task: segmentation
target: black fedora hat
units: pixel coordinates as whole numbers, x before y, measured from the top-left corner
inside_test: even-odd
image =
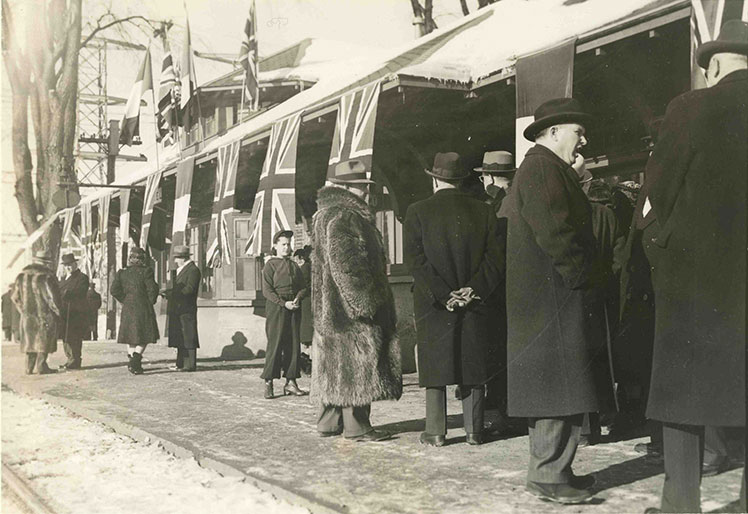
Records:
[[[592,116],[588,113],[584,111],[579,101],[573,98],[557,98],[545,102],[536,109],[534,115],[534,121],[524,130],[523,135],[527,140],[534,141],[537,135],[541,130],[554,125],[568,123],[577,123],[583,126],[592,120]]]
[[[748,23],[742,21],[738,19],[732,19],[723,24],[719,35],[715,40],[707,42],[698,47],[696,51],[696,60],[699,66],[705,69],[708,68],[711,57],[716,53],[727,52],[748,55]]]
[[[516,167],[514,162],[514,158],[511,152],[505,151],[490,151],[484,153],[483,161],[481,166],[473,169],[477,172],[493,174],[510,174],[516,171]]]
[[[77,263],[77,261],[73,253],[68,253],[63,255],[61,261],[63,265],[69,265]]]
[[[447,180],[460,180],[468,177],[471,173],[463,168],[459,154],[455,152],[447,152],[445,153],[436,153],[434,160],[434,164],[431,170],[425,169],[426,173],[438,179]]]

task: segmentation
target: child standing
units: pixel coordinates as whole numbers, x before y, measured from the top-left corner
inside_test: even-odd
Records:
[[[291,243],[293,232],[289,230],[281,230],[274,235],[273,242],[274,256],[267,261],[263,269],[263,291],[266,301],[266,325],[267,345],[264,370],[261,376],[265,381],[265,399],[273,398],[273,379],[279,378],[282,367],[286,381],[283,389],[284,395],[289,394],[299,396],[307,394],[298,387],[296,380],[300,375],[299,369],[301,306],[301,301],[308,293],[308,288],[300,268],[290,257],[292,248]]]

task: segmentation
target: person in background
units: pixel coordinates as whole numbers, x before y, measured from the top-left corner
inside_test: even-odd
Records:
[[[161,292],[167,299],[168,333],[168,346],[177,348],[176,367],[177,371],[192,372],[196,370],[197,352],[199,345],[197,315],[197,301],[201,280],[201,272],[195,263],[191,260],[189,247],[182,245],[176,245],[173,249],[173,257],[176,268],[172,270],[173,279],[169,281],[168,288]]]
[[[390,432],[375,430],[370,423],[370,403],[378,400],[399,399],[402,393],[402,379],[400,346],[396,331],[396,314],[394,300],[386,274],[386,258],[381,234],[376,227],[374,216],[366,201],[372,181],[368,178],[365,164],[358,160],[343,161],[331,169],[327,179],[334,185],[322,187],[317,194],[318,210],[313,219],[312,293],[314,324],[312,383],[311,393],[319,406],[317,430],[322,438],[342,434],[348,439],[365,442],[383,441],[391,437]]]
[[[2,296],[2,320],[3,340],[8,341],[12,340],[12,312],[14,308],[14,305],[11,299],[12,291],[12,286],[10,286],[6,292]]]
[[[312,341],[313,333],[313,324],[311,304],[311,294],[307,294],[301,301],[301,317],[300,336],[301,344],[305,346],[310,346]],[[310,258],[312,249],[308,244],[304,248],[296,250],[293,255],[294,260],[301,270],[308,291],[311,291],[311,263]]]
[[[12,288],[12,301],[21,313],[20,328],[20,351],[26,354],[25,374],[46,374],[54,372],[48,367],[46,360],[48,355],[56,351],[59,325],[61,324],[61,301],[57,278],[51,268],[52,261],[45,251],[38,251],[34,253],[31,265],[25,267],[18,276]]]
[[[420,386],[426,388],[426,429],[420,436],[420,444],[439,447],[444,445],[447,432],[446,385],[460,384],[466,442],[474,446],[484,443],[485,384],[505,366],[505,346],[500,343],[503,330],[497,317],[499,284],[503,282],[504,254],[499,236],[495,210],[460,188],[460,183],[471,174],[462,167],[459,155],[454,152],[436,154],[432,170],[424,170],[432,178],[434,193],[431,197],[413,204],[408,208],[403,227],[405,261],[414,278],[413,298],[418,344],[418,369]]]
[[[96,290],[95,283],[91,280],[87,294],[87,299],[90,318],[90,325],[89,333],[86,335],[93,341],[98,340],[98,319],[99,309],[102,303],[101,295]]]
[[[291,257],[293,230],[280,230],[273,237],[273,256],[267,261],[263,269],[263,294],[266,300],[266,329],[267,343],[264,369],[261,376],[265,381],[264,397],[271,400],[274,396],[273,380],[281,378],[281,369],[286,380],[283,390],[284,396],[288,394],[298,396],[308,394],[299,388],[296,381],[301,375],[299,369],[301,309],[301,301],[308,293],[307,285],[301,270]]]
[[[686,92],[669,102],[656,145],[646,165],[641,217],[653,212],[660,229],[651,241],[659,249],[652,262],[655,303],[655,330],[651,380],[646,416],[662,422],[665,478],[660,509],[650,508],[650,512],[699,512],[705,426],[722,427],[746,427],[746,245],[746,171],[748,167],[748,23],[735,19],[725,22],[717,38],[702,44],[695,50],[696,63],[705,70],[707,88]],[[740,495],[740,510],[746,511],[746,475],[744,467]]]
[[[117,336],[117,343],[128,345],[128,370],[133,374],[143,374],[142,356],[148,344],[156,343],[159,337],[159,332],[153,306],[158,296],[158,286],[155,281],[152,268],[147,265],[147,257],[143,249],[135,247],[130,250],[127,268],[118,270],[113,281],[110,292],[113,297],[122,304],[120,327]]]
[[[89,287],[89,277],[78,269],[77,261],[71,252],[62,256],[62,262],[64,273],[64,277],[60,284],[60,289],[62,301],[62,310],[63,326],[62,331],[63,346],[67,359],[66,363],[61,366],[61,370],[77,370],[81,368],[82,356],[82,342],[90,327],[90,317],[87,300],[87,295]]]

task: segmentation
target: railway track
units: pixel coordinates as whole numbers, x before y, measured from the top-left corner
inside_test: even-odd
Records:
[[[2,480],[4,487],[4,493],[9,492],[12,494],[16,504],[20,505],[20,512],[23,514],[56,514],[45,501],[33,488],[29,482],[10,468],[7,464],[2,464]],[[6,514],[15,514],[11,512]]]

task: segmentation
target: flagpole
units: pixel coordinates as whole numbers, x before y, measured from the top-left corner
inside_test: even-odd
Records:
[[[243,74],[242,87],[242,92],[240,108],[239,113],[239,122],[243,121],[242,120],[242,115],[244,107],[245,100],[246,84],[246,69]]]
[[[158,116],[157,112],[158,108],[155,97],[155,85],[152,84],[151,90],[152,94],[152,108],[154,119],[154,130],[156,153],[156,158],[157,170],[160,170],[159,149],[159,135]],[[152,40],[149,43],[147,51],[150,52],[150,48]],[[153,77],[152,70],[151,71],[151,77]]]

